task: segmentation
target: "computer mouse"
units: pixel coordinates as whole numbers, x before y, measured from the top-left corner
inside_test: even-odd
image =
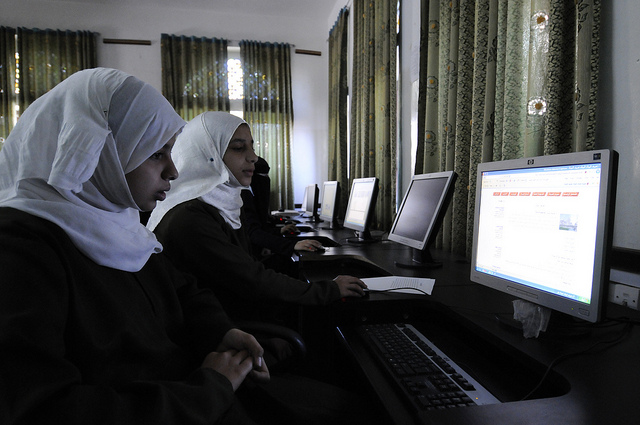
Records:
[[[327,249],[323,246],[319,246],[321,247],[315,247],[315,252],[322,253],[324,253],[326,250]]]

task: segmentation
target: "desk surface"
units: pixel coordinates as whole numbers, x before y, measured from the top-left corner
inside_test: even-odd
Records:
[[[354,332],[354,326],[365,321],[380,320],[407,321],[429,332],[434,331],[461,351],[485,353],[490,363],[473,371],[480,375],[486,375],[490,385],[495,385],[498,392],[505,385],[502,404],[455,409],[430,413],[427,423],[440,424],[572,424],[589,425],[638,423],[638,405],[640,394],[636,388],[640,380],[640,329],[610,320],[598,325],[584,324],[584,334],[568,336],[550,331],[536,339],[525,339],[521,331],[508,327],[496,319],[496,315],[506,317],[512,314],[512,296],[469,282],[469,262],[452,254],[434,251],[434,256],[443,260],[443,267],[429,270],[418,270],[395,267],[395,260],[409,258],[412,250],[390,241],[383,241],[372,244],[358,245],[345,244],[327,249],[324,253],[302,253],[299,259],[302,271],[311,280],[330,277],[353,270],[360,273],[359,277],[369,277],[385,272],[395,275],[430,277],[437,280],[431,296],[396,294],[372,294],[365,300],[350,300],[333,306],[340,337],[347,352],[351,354],[361,369],[366,380],[396,425],[419,423],[399,398],[386,376]],[[342,243],[351,232],[323,230],[299,235],[328,237]],[[543,376],[549,365],[554,365],[539,394],[524,401],[519,401]],[[638,313],[610,303],[607,318],[630,316],[637,321]],[[552,324],[561,318],[552,316]]]

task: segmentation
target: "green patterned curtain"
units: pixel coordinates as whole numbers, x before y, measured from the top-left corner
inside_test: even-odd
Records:
[[[88,31],[50,30],[0,27],[0,138],[6,138],[11,130],[15,120],[33,101],[72,74],[80,70],[97,66],[96,42],[97,34]]]
[[[16,117],[14,106],[15,98],[15,73],[16,33],[16,29],[0,26],[0,148],[2,147],[2,143],[6,138],[11,130]]]
[[[420,84],[418,112],[418,135],[415,174],[455,169],[459,176],[451,208],[438,243],[445,249],[469,256],[472,242],[477,163],[585,150],[594,148],[600,0],[581,0],[569,2],[562,0],[470,0],[422,1]]]
[[[96,34],[88,31],[81,31],[17,28],[17,49],[19,56],[20,87],[18,99],[20,111],[24,111],[33,101],[75,72],[97,66]]]
[[[256,153],[265,159],[270,166],[271,190],[270,205],[274,208],[293,208],[294,204],[291,170],[291,146],[293,119],[293,108],[291,82],[291,48],[289,44],[277,43],[266,43],[242,40],[240,44],[240,54],[243,70],[244,100],[243,105],[244,119],[249,123],[255,143]]]
[[[201,37],[161,34],[162,90],[163,94],[170,102],[181,117],[187,121],[206,111],[230,111],[230,105],[228,87],[227,60],[227,41],[223,39]]]
[[[380,182],[375,218],[371,226],[375,229],[388,230],[391,226],[395,212],[396,184],[396,68],[397,46],[397,8],[398,4],[396,0],[354,0],[354,49],[351,109],[350,149],[350,178],[356,178],[377,176]]]
[[[329,34],[329,64],[328,123],[329,141],[328,150],[329,164],[328,175],[329,179],[338,181],[342,189],[340,195],[340,217],[346,206],[349,194],[349,183],[347,169],[347,127],[347,108],[348,94],[347,61],[348,17],[348,8],[343,8],[339,13],[337,20]]]

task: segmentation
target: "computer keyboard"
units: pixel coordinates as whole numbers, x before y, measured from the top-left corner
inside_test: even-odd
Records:
[[[500,403],[501,402],[453,361],[413,326],[408,324],[385,324],[360,325],[358,331],[373,354],[381,363],[392,379],[404,393],[408,402],[419,411],[426,411],[479,405]]]

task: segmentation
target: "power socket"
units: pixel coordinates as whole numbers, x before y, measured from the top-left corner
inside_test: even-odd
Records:
[[[609,301],[621,305],[637,310],[640,310],[639,306],[640,288],[630,286],[622,284],[616,283],[610,283],[609,290]]]

